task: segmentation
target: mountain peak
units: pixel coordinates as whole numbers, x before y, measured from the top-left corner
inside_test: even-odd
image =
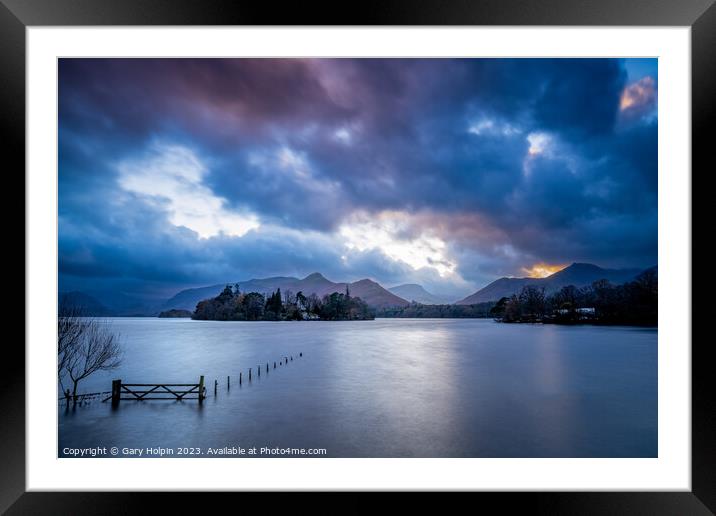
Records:
[[[367,278],[366,278],[359,280],[349,284],[351,285],[363,285],[376,284],[377,286],[377,283]]]
[[[326,280],[326,279],[322,274],[318,272],[314,272],[305,277],[304,280]]]
[[[564,269],[561,270],[563,270],[576,268],[587,269],[600,269],[602,268],[598,266],[590,263],[578,262],[573,262],[573,263]]]
[[[578,274],[599,274],[606,270],[594,264],[588,263],[579,262],[575,262],[570,265],[566,267],[555,272],[546,278]]]

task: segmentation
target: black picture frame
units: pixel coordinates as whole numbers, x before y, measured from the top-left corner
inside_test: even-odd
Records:
[[[713,0],[483,0],[363,1],[354,5],[258,2],[169,0],[0,0],[0,105],[5,179],[24,177],[25,161],[25,31],[28,26],[101,25],[524,25],[691,26],[692,113],[692,277],[707,278],[705,253],[696,253],[699,246],[693,236],[710,219],[706,213],[694,210],[697,204],[704,210],[705,203],[696,203],[696,196],[708,194],[703,184],[716,165],[707,129],[715,119],[716,85],[716,7]],[[707,359],[708,341],[696,335],[715,303],[699,303],[696,295],[706,289],[707,282],[699,289],[693,289],[691,302],[693,327],[692,342],[671,342],[666,345],[692,346],[692,488],[691,492],[479,493],[477,497],[500,504],[500,510],[521,509],[532,513],[605,514],[711,514],[716,513],[716,407],[712,363]],[[25,353],[16,340],[6,339],[0,379],[1,420],[0,455],[0,510],[12,514],[142,514],[157,497],[163,512],[172,512],[172,505],[190,511],[193,504],[206,510],[205,492],[197,500],[184,493],[25,493]],[[16,206],[6,220],[18,220]],[[359,510],[362,502],[350,503],[353,510]],[[226,499],[237,494],[213,494]],[[254,495],[240,494],[244,501]]]

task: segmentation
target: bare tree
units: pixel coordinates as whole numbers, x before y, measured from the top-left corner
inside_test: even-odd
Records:
[[[122,352],[119,342],[118,335],[113,332],[108,322],[93,318],[83,318],[79,324],[79,336],[75,339],[72,350],[65,353],[64,369],[72,383],[72,397],[76,400],[79,382],[97,371],[115,369],[121,364]]]
[[[85,323],[83,322],[82,311],[80,307],[61,301],[58,316],[58,357],[57,362],[58,380],[64,393],[63,377],[66,373],[65,368],[72,359],[77,349],[84,330]]]
[[[523,316],[526,316],[532,320],[538,319],[544,316],[545,308],[545,289],[530,285],[523,287],[519,296],[519,301],[523,310]]]
[[[295,294],[289,289],[287,290],[286,290],[284,294],[283,303],[287,305],[295,305],[296,303],[297,298]]]

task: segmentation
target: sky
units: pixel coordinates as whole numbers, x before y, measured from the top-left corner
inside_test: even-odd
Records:
[[[169,297],[183,288],[275,276],[304,276],[317,271],[335,282],[370,278],[387,287],[416,282],[435,294],[464,296],[503,276],[543,276],[573,262],[587,262],[612,268],[653,266],[657,261],[657,59],[59,59],[58,253],[60,290],[109,290],[151,298]]]

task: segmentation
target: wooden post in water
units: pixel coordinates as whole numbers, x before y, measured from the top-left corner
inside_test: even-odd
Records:
[[[121,394],[121,379],[117,379],[112,381],[112,390],[111,397],[112,395],[111,402],[113,407],[117,407],[119,405]],[[69,404],[69,397],[68,402]]]
[[[240,372],[239,377],[239,384],[241,387],[242,383],[242,372]]]
[[[267,361],[266,366],[266,373],[270,372],[269,371],[269,364]]]
[[[299,355],[299,357],[302,357],[302,352],[300,352]]]
[[[259,364],[257,367],[258,376],[260,377],[261,367]]]
[[[276,363],[274,360],[273,368],[276,369]]]
[[[205,396],[204,389],[205,391],[204,382],[204,376],[202,375],[200,376],[199,385],[199,392],[198,399],[201,404]]]
[[[218,381],[219,380],[215,379],[214,390],[214,395],[216,398],[218,386]]]
[[[251,381],[252,377],[252,371],[250,367],[249,369],[249,381]]]
[[[230,376],[227,375],[227,390],[231,389],[230,388]]]

